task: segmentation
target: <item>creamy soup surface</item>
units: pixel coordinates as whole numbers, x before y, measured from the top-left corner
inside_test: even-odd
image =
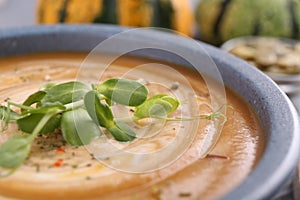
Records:
[[[202,159],[199,158],[199,149],[210,124],[210,119],[199,119],[196,135],[188,149],[177,159],[157,170],[145,173],[131,173],[113,169],[98,161],[93,154],[84,147],[75,148],[65,143],[59,131],[38,137],[33,145],[29,158],[25,162],[14,174],[6,178],[0,179],[0,199],[50,199],[67,199],[71,200],[82,199],[210,199],[217,199],[229,192],[246,178],[262,156],[265,145],[265,140],[262,128],[255,114],[247,104],[232,91],[226,89],[227,101],[227,120],[224,126],[219,140],[208,156]],[[131,79],[142,79],[147,85],[150,95],[161,93],[172,94],[181,90],[186,92],[184,83],[176,79],[178,73],[184,76],[187,82],[192,86],[197,97],[198,108],[192,109],[201,115],[211,113],[210,100],[207,89],[198,74],[188,69],[151,60],[124,56],[112,63],[100,77],[98,67],[104,69],[103,62],[108,55],[98,55],[97,59],[91,59],[86,65],[91,67],[82,68],[78,76],[78,72],[87,54],[83,53],[67,52],[63,53],[45,53],[5,58],[0,58],[0,103],[4,104],[8,97],[12,101],[21,103],[32,93],[38,90],[44,82],[62,82],[76,80],[92,83],[114,77],[127,77]],[[182,125],[181,121],[168,121],[159,128],[159,133],[147,138],[132,142],[127,148],[132,147],[136,152],[150,150],[155,151],[172,141],[178,132],[189,132],[188,127]],[[10,124],[7,130],[0,134],[0,143],[4,142],[11,136],[19,132],[15,124]],[[171,66],[175,73],[161,73],[160,64]],[[152,67],[141,67],[136,75],[132,70],[151,62]],[[172,116],[184,115],[186,111],[178,109]],[[180,103],[188,102],[189,95],[183,95],[185,99]],[[161,80],[165,80],[164,84],[158,84]],[[157,80],[156,84],[147,81]],[[113,144],[118,142],[110,140]],[[146,121],[140,123],[152,123]],[[122,143],[118,146],[122,149]]]

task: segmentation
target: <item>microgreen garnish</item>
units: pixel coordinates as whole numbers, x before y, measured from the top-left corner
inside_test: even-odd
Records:
[[[129,80],[125,79],[117,79],[113,78],[106,81],[101,84],[98,85],[97,90],[99,93],[103,95],[107,98],[112,100],[113,101],[126,106],[137,106],[141,104],[147,99],[148,91],[146,87],[142,84],[136,81]]]
[[[74,102],[81,100],[86,93],[92,89],[87,85],[83,83],[79,82],[68,82],[64,83],[51,86],[49,86],[43,90],[47,93],[41,101],[42,105],[46,103],[53,102],[51,103],[59,102],[65,105],[66,104]]]
[[[42,90],[38,91],[35,93],[34,93],[27,98],[23,103],[23,105],[28,106],[30,106],[35,103],[38,103],[39,105],[36,106],[40,106],[41,99],[42,100],[46,94],[46,92],[44,91],[40,91]],[[24,111],[24,109],[21,110]]]
[[[16,123],[18,127],[23,133],[17,134],[9,139],[0,146],[0,167],[9,172],[0,174],[0,176],[6,176],[14,172],[24,161],[28,156],[33,142],[37,136],[54,132],[60,130],[65,141],[72,146],[79,146],[86,145],[98,138],[105,132],[110,135],[116,140],[122,142],[128,142],[136,139],[136,134],[126,122],[134,122],[146,118],[154,118],[168,121],[175,120],[193,120],[205,117],[183,118],[168,118],[168,115],[174,112],[179,107],[179,100],[169,95],[163,94],[158,94],[148,98],[148,90],[144,85],[137,81],[113,78],[96,85],[90,85],[80,82],[74,81],[57,84],[52,83],[44,85],[40,90],[32,94],[21,104],[7,100],[7,106],[0,106],[0,119],[2,122],[2,129],[6,129],[9,123]],[[129,107],[128,109],[134,111],[134,115],[123,121],[115,118],[111,108],[114,104],[118,104]],[[14,111],[11,107],[19,108],[19,112]],[[210,115],[205,118],[210,119],[214,115]]]
[[[142,104],[136,108],[134,116],[138,119],[147,118],[164,117],[173,112],[177,109],[179,105],[179,101],[175,98],[174,97],[163,94],[157,94],[159,95],[155,95],[148,99]]]
[[[87,111],[94,122],[102,127],[106,128],[116,140],[121,141],[130,141],[134,139],[135,138],[135,134],[129,127],[124,124],[124,125],[117,124],[114,120],[113,114],[109,106],[108,105],[101,102],[100,99],[98,92],[94,91],[90,91],[85,95],[84,99],[84,103]]]
[[[85,109],[80,108],[74,110],[68,111],[62,114],[61,127],[64,139],[70,144],[73,146],[79,146],[83,145],[88,144],[93,140],[97,138],[101,135],[102,135],[102,131],[101,130],[96,123],[94,123]]]

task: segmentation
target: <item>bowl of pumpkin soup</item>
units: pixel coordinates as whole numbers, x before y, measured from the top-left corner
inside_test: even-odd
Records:
[[[206,44],[172,33],[150,29],[130,29],[118,26],[102,25],[53,25],[10,29],[0,31],[0,91],[1,115],[0,154],[0,198],[8,199],[183,199],[269,199],[281,196],[293,197],[292,187],[296,184],[294,178],[296,173],[299,154],[299,131],[297,114],[291,102],[272,80],[260,71],[241,60]]]

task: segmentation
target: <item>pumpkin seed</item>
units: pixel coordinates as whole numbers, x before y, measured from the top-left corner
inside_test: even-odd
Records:
[[[247,61],[251,64],[255,66],[263,71],[276,73],[291,74],[296,74],[300,73],[300,42],[293,42],[272,38],[261,37],[257,38],[252,38],[241,41],[243,42],[238,42],[228,51],[231,53]]]

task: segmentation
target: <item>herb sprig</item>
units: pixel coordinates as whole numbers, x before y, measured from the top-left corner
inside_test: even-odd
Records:
[[[57,84],[46,84],[38,91],[29,96],[21,105],[8,100],[6,106],[0,106],[0,119],[2,122],[2,129],[6,129],[9,123],[15,122],[23,133],[15,135],[9,139],[0,146],[0,167],[9,171],[1,176],[8,176],[21,166],[29,154],[33,142],[37,136],[53,132],[60,129],[64,139],[67,143],[73,146],[79,146],[88,144],[99,137],[103,134],[101,127],[106,129],[117,141],[126,142],[134,140],[136,136],[135,132],[125,123],[115,119],[111,107],[114,102],[129,107],[134,107],[135,111],[134,116],[130,119],[134,121],[146,118],[150,118],[167,119],[167,115],[175,111],[179,105],[178,99],[165,94],[159,94],[152,97],[148,98],[148,90],[143,84],[132,80],[112,78],[97,85],[88,85],[84,83],[75,81]],[[14,111],[11,107],[19,108],[19,112]]]
[[[216,117],[224,117],[224,124],[227,118],[221,113],[217,111],[209,115],[203,115],[186,118],[171,118],[167,116],[174,112],[178,108],[180,104],[179,100],[172,96],[165,94],[156,94],[148,99],[148,90],[146,86],[137,81],[125,79],[111,78],[97,85],[88,85],[82,82],[74,81],[57,84],[51,83],[46,84],[40,88],[40,90],[32,94],[21,104],[7,100],[7,106],[0,106],[0,119],[3,131],[8,128],[8,123],[16,123],[19,129],[23,133],[14,135],[0,146],[0,168],[5,169],[5,173],[0,173],[0,177],[8,176],[16,171],[28,157],[32,144],[37,136],[55,132],[56,130],[60,130],[65,141],[72,146],[79,146],[86,145],[103,135],[103,129],[106,129],[109,134],[116,140],[122,142],[128,142],[136,139],[136,133],[127,124],[127,122],[133,122],[147,118],[153,118],[168,121],[185,121],[202,119],[206,119],[210,120]],[[115,104],[120,104],[134,110],[133,116],[126,118],[115,118],[111,108]],[[214,145],[216,140],[208,145],[207,149],[211,149]],[[12,107],[18,108],[19,111],[12,110]]]

